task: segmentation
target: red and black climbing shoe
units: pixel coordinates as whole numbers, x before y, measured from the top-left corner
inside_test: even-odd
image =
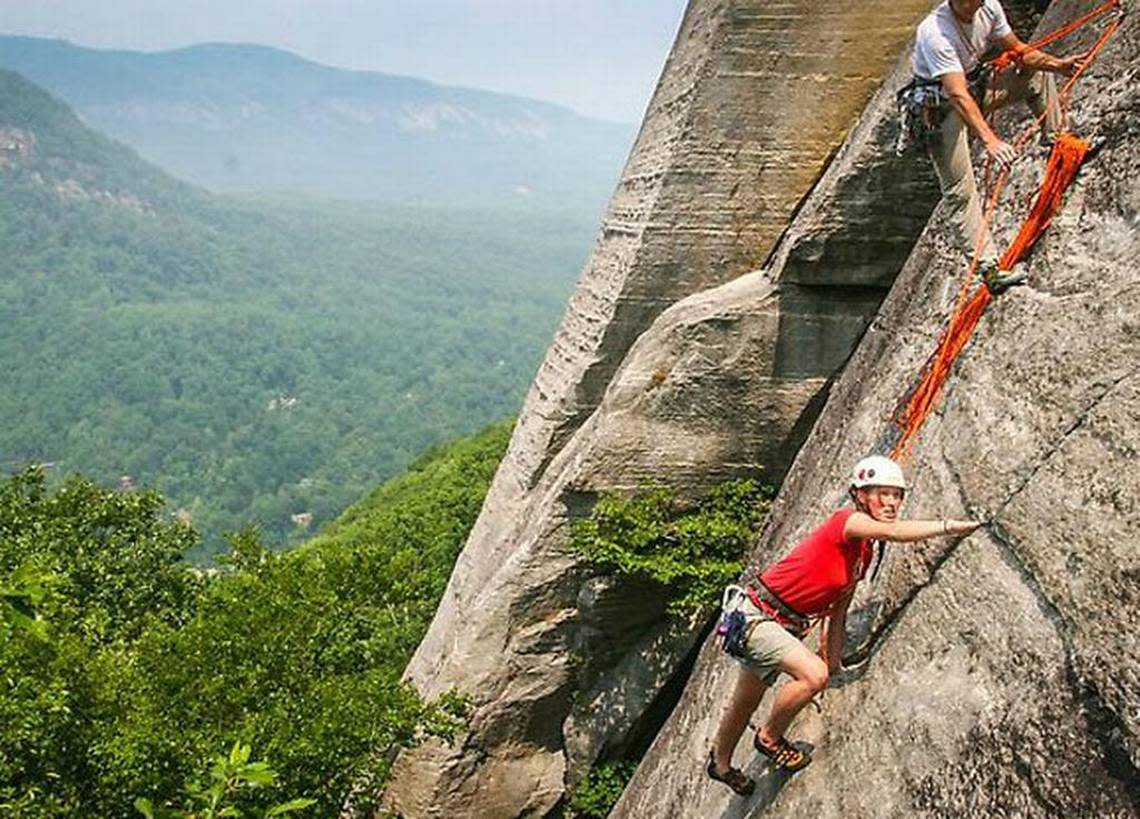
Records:
[[[1000,269],[996,261],[986,261],[979,268],[979,273],[984,283],[993,295],[999,295],[1011,287],[1025,284],[1028,276],[1028,272],[1024,264],[1016,264],[1013,269],[1008,271]]]
[[[778,767],[790,773],[794,773],[806,767],[811,761],[811,755],[795,747],[785,738],[781,737],[775,747],[768,747],[756,733],[753,744],[757,751],[769,759]]]
[[[710,749],[706,770],[709,777],[716,781],[726,784],[738,795],[748,797],[754,792],[755,783],[737,768],[730,767],[723,773],[718,772],[715,760],[714,752]]]

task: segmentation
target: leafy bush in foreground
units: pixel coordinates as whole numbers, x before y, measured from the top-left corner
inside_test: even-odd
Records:
[[[249,745],[276,774],[271,783],[232,792],[234,808],[252,814],[304,797],[316,800],[307,815],[335,815],[354,780],[383,781],[388,769],[384,748],[454,731],[464,706],[456,696],[425,705],[399,677],[426,627],[506,445],[511,426],[504,423],[437,451],[348,511],[328,532],[290,554],[270,554],[249,531],[232,537],[228,571],[202,573],[179,559],[197,539],[193,530],[163,518],[161,498],[154,494],[112,492],[76,478],[52,494],[40,473],[29,471],[0,483],[0,588],[8,594],[3,612],[20,611],[22,627],[0,628],[0,807],[5,817],[131,816],[136,798],[148,799],[157,814],[184,803],[187,786],[223,749]]]

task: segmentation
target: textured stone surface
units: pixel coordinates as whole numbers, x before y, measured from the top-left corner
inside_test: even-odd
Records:
[[[791,733],[817,746],[813,766],[785,783],[774,779],[742,742],[735,760],[761,779],[757,794],[745,801],[703,776],[702,761],[737,671],[710,642],[703,647],[690,684],[639,769],[613,816],[1054,816],[1134,816],[1140,808],[1140,603],[1136,460],[1140,414],[1140,292],[1134,276],[1140,246],[1140,84],[1140,34],[1134,14],[1079,88],[1073,103],[1079,131],[1094,135],[1104,148],[1082,172],[1052,228],[1031,259],[1031,285],[1003,296],[992,305],[956,368],[941,406],[924,427],[908,469],[913,487],[908,503],[910,516],[992,516],[995,524],[965,541],[892,547],[881,582],[862,592],[849,637],[863,648],[864,663],[842,674],[825,696],[822,715],[805,711]],[[948,315],[962,266],[936,216],[847,368],[786,480],[770,524],[752,555],[757,566],[771,561],[843,499],[843,475],[851,462],[884,442],[889,412],[917,374]],[[1000,243],[1012,238],[1038,180],[1043,152],[1019,164],[995,228]],[[1092,4],[1057,2],[1042,23],[1047,30]]]
[[[586,511],[599,491],[665,482],[693,491],[731,475],[781,472],[807,429],[830,376],[858,337],[927,213],[930,176],[886,161],[890,82],[802,206],[762,270],[669,306],[687,293],[736,275],[747,230],[778,226],[771,187],[759,188],[779,154],[783,179],[796,179],[797,165],[759,121],[740,125],[757,110],[740,76],[780,64],[783,57],[740,45],[779,17],[794,29],[797,5],[693,4],[596,250],[527,403],[511,448],[432,627],[408,673],[429,696],[456,685],[475,697],[471,730],[454,749],[430,744],[400,757],[386,803],[406,815],[545,815],[592,761],[639,746],[699,624],[665,624],[656,592],[594,576],[565,551],[567,522]],[[965,505],[998,512],[999,526],[954,548],[939,542],[893,552],[881,584],[861,598],[851,637],[869,660],[828,694],[826,718],[809,717],[796,729],[820,747],[816,764],[786,788],[767,779],[754,801],[736,801],[704,780],[699,768],[731,670],[705,645],[694,682],[633,782],[618,815],[875,814],[931,813],[1124,815],[1136,798],[1136,645],[1120,628],[1137,604],[1135,530],[1124,515],[1135,506],[1135,482],[1119,481],[1134,433],[1135,292],[1120,273],[1136,248],[1136,160],[1127,112],[1135,108],[1135,34],[1127,33],[1081,89],[1079,121],[1097,121],[1108,145],[1061,218],[1034,261],[1038,287],[995,304],[959,373],[962,382],[924,433],[913,467],[920,476],[912,513],[964,514]],[[849,461],[884,440],[884,418],[931,348],[946,314],[960,266],[937,223],[912,258],[785,487],[778,516],[754,556],[763,563],[842,499],[837,482]],[[775,153],[730,151],[703,169],[717,147],[759,133]],[[732,211],[723,185],[736,173],[729,199],[750,196],[762,206],[735,212],[738,233],[722,229]],[[1035,184],[1025,162],[1007,198],[1023,203]],[[1088,476],[1083,501],[1058,503],[1075,473]],[[1011,302],[1030,311],[1011,327],[1000,324]],[[998,238],[1009,239],[1018,218],[1002,216]],[[786,120],[810,137],[797,106]],[[1118,278],[1093,292],[1104,266]],[[804,44],[781,30],[780,49]],[[816,105],[802,86],[793,99]],[[782,204],[786,222],[797,197]]]
[[[477,707],[470,732],[456,748],[427,745],[399,758],[385,804],[411,817],[453,813],[487,816],[539,815],[551,809],[597,757],[620,756],[643,743],[702,624],[666,622],[657,589],[630,589],[592,576],[565,550],[567,520],[586,511],[598,492],[664,483],[695,491],[731,476],[781,476],[821,405],[828,380],[848,356],[928,217],[936,196],[925,163],[893,161],[892,78],[856,126],[829,171],[818,180],[764,269],[683,300],[642,333],[646,321],[671,302],[727,273],[725,242],[736,242],[736,266],[748,244],[734,232],[687,228],[696,206],[735,207],[718,203],[725,185],[746,198],[746,186],[770,180],[765,198],[797,176],[773,177],[761,147],[735,170],[741,179],[688,178],[689,196],[674,190],[669,221],[642,229],[630,263],[612,264],[614,211],[519,423],[512,446],[427,638],[409,669],[410,678],[428,696],[455,686],[473,695]],[[722,72],[689,93],[697,99],[717,99],[719,126],[753,139],[737,120],[752,120],[758,82]],[[770,25],[767,17],[735,7],[693,4],[657,97],[686,73],[677,62],[712,15],[739,41],[742,26]],[[797,196],[785,195],[781,224],[759,204],[755,217],[738,212],[736,230],[753,218],[766,219],[775,239],[831,151],[817,140],[818,155],[812,176],[803,175]],[[659,129],[656,101],[630,164],[633,170],[669,143]],[[605,285],[625,288],[586,331],[581,306]],[[878,196],[889,176],[902,181],[898,200],[886,206]],[[764,139],[780,131],[786,144],[794,135],[778,122],[765,122]],[[839,258],[859,269],[850,282],[832,269]],[[827,117],[848,117],[848,99],[830,102]],[[626,206],[632,169],[615,197],[614,212]],[[691,134],[673,161],[693,164]],[[817,85],[822,79],[790,74],[778,82]],[[750,53],[766,67],[773,61],[769,51]],[[744,95],[750,104],[730,109],[731,95]],[[868,218],[881,222],[878,239],[869,235]],[[882,70],[880,54],[863,71]],[[856,87],[870,88],[869,74],[861,74]],[[755,225],[747,241],[762,240]]]
[[[913,23],[928,2],[832,3],[824,10],[811,3],[719,2],[696,0],[690,4],[638,138],[604,220],[598,242],[569,305],[564,321],[528,395],[507,460],[514,497],[535,484],[544,466],[595,407],[630,345],[667,306],[690,294],[758,268],[772,250],[797,202],[803,197],[895,59]]]

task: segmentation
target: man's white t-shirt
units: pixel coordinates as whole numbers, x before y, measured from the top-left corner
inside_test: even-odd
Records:
[[[953,72],[970,73],[996,39],[1011,33],[1011,28],[999,0],[985,0],[970,24],[962,24],[955,16],[948,1],[943,2],[930,13],[918,27],[912,65],[915,77],[931,80]]]

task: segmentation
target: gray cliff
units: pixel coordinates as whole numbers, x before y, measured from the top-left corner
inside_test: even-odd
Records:
[[[910,516],[985,516],[995,523],[965,540],[894,547],[880,582],[862,592],[850,637],[862,661],[840,674],[823,698],[822,713],[804,712],[792,735],[815,746],[815,762],[788,782],[762,765],[743,741],[735,760],[760,781],[757,793],[745,801],[704,777],[702,763],[736,670],[711,641],[706,642],[686,690],[612,816],[1134,816],[1140,807],[1140,642],[1132,625],[1140,620],[1137,451],[1140,446],[1140,294],[1135,275],[1140,243],[1140,85],[1140,28],[1132,17],[1078,88],[1072,105],[1078,129],[1102,147],[1081,173],[1049,232],[1031,259],[1031,285],[1002,296],[990,307],[953,374],[940,408],[921,432],[908,469],[912,483]],[[962,265],[936,215],[845,371],[786,479],[769,525],[751,555],[755,567],[771,561],[842,501],[846,467],[884,441],[885,417],[913,380],[948,316]],[[995,228],[1000,241],[1012,238],[1039,179],[1043,153],[1019,163]],[[1041,25],[1049,30],[1093,4],[1056,2]]]
[[[703,624],[668,622],[659,594],[596,577],[566,550],[566,522],[587,511],[600,491],[636,488],[655,481],[693,491],[733,475],[781,477],[826,395],[826,386],[873,314],[934,204],[929,172],[918,163],[904,169],[912,214],[876,200],[888,177],[885,160],[893,133],[882,117],[853,130],[848,171],[823,172],[890,69],[928,2],[888,3],[821,9],[814,3],[691,2],[591,259],[523,408],[512,443],[427,636],[409,666],[408,677],[427,697],[455,687],[471,695],[475,708],[469,732],[451,748],[431,743],[400,755],[384,803],[404,815],[540,816],[553,809],[595,759],[623,755],[650,729],[659,696],[681,666]],[[787,231],[789,217],[798,210],[828,228],[811,237]],[[860,266],[857,289],[828,271],[834,257]],[[697,297],[663,317],[671,304],[726,282],[731,299]],[[893,225],[882,241],[873,241],[865,220],[877,213]],[[859,162],[874,170],[864,176],[850,170]],[[870,207],[861,217],[855,201]]]
[[[691,494],[734,476],[787,477],[772,516],[751,557],[755,566],[770,561],[843,500],[843,476],[851,462],[889,440],[889,415],[932,349],[950,308],[964,261],[931,211],[937,198],[925,161],[894,159],[893,92],[907,77],[905,44],[928,2],[830,6],[692,1],[591,259],[521,414],[511,447],[408,677],[427,697],[457,687],[475,704],[468,730],[451,746],[430,743],[400,754],[385,798],[384,809],[406,816],[557,816],[567,792],[595,761],[634,756],[657,734],[615,816],[878,815],[1128,815],[1138,807],[1139,645],[1127,624],[1137,622],[1136,449],[1137,290],[1132,280],[1140,209],[1136,25],[1130,21],[1079,87],[1074,103],[1075,122],[1101,144],[1031,263],[1032,283],[992,304],[914,451],[909,515],[993,515],[996,525],[965,541],[892,548],[880,579],[861,593],[850,627],[854,665],[835,680],[820,715],[806,713],[792,731],[817,747],[814,765],[789,783],[775,778],[740,748],[737,760],[762,780],[758,795],[743,801],[703,776],[702,761],[736,670],[704,635],[706,622],[669,620],[658,589],[598,574],[567,550],[567,524],[588,511],[600,493],[666,483]],[[1000,242],[1015,233],[1044,161],[1040,150],[1019,164],[996,229]],[[1047,30],[1093,4],[1058,0],[1041,26]]]

